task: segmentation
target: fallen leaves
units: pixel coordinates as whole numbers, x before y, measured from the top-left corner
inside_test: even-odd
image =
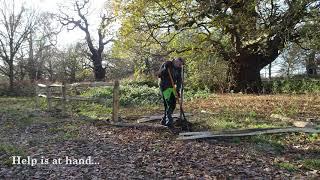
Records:
[[[0,179],[30,178],[57,179],[81,178],[88,179],[215,179],[224,179],[228,178],[235,179],[271,179],[275,178],[284,179],[298,177],[302,179],[315,177],[319,176],[319,171],[304,168],[296,159],[319,157],[319,141],[316,136],[311,142],[308,135],[294,136],[280,136],[287,142],[280,153],[269,153],[262,144],[260,149],[256,147],[258,143],[242,139],[235,143],[226,139],[211,141],[176,141],[176,136],[166,131],[144,128],[115,127],[107,124],[97,124],[77,118],[53,118],[48,120],[48,114],[35,114],[33,118],[39,119],[31,124],[26,124],[25,128],[13,126],[9,127],[0,126],[1,139],[17,144],[25,143],[26,154],[41,157],[56,158],[68,156],[78,158],[92,156],[97,165],[40,165],[33,168],[26,166],[12,166],[0,165]],[[194,104],[202,110],[204,106],[207,112],[217,113],[216,108],[231,106],[228,108],[251,108],[255,106],[253,102],[266,102],[258,106],[257,113],[262,112],[261,108],[268,107],[264,113],[269,113],[271,104],[281,103],[280,96],[255,98],[245,95],[229,97],[219,95],[210,101],[204,100]],[[295,164],[300,171],[289,171],[277,166],[276,163],[289,163]],[[5,124],[13,122],[14,116],[6,112],[2,112],[0,124]],[[75,132],[77,136],[70,138],[58,138],[67,132]],[[241,106],[237,105],[237,101],[241,101]],[[283,97],[289,99],[293,97]]]

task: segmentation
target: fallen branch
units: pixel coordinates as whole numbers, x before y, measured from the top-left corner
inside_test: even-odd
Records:
[[[163,116],[164,115],[154,115],[156,116],[151,116],[142,118],[137,120],[137,123],[143,123],[151,121],[161,120]],[[180,114],[172,114],[172,117],[175,118],[179,118],[180,116]],[[191,113],[185,113],[185,116],[191,116]]]
[[[159,124],[147,123],[142,123],[144,124],[139,123],[135,123],[121,122],[113,122],[101,120],[96,120],[98,121],[92,122],[97,126],[113,126],[117,127],[132,128],[137,128],[154,129],[168,129],[167,127]]]
[[[218,115],[218,113],[209,112],[204,110],[202,110],[199,112],[206,114],[214,115]]]
[[[286,128],[282,128],[264,129],[260,129],[256,130],[252,129],[248,130],[235,130],[228,132],[227,131],[220,133],[222,132],[211,132],[211,133],[206,131],[204,132],[198,132],[180,133],[178,139],[179,140],[184,140],[201,139],[208,138],[227,137],[237,137],[250,136],[266,134],[289,133],[292,132],[317,133],[320,133],[320,130],[311,128],[303,128],[290,127]]]
[[[162,129],[167,129],[167,127],[159,124],[147,123],[142,124],[140,123],[109,123],[109,125],[112,125],[118,127],[124,127],[139,128],[149,128],[147,129],[151,128]]]
[[[115,84],[112,82],[83,82],[79,83],[74,83],[67,86],[74,87],[96,87],[105,86],[109,86],[111,87]]]

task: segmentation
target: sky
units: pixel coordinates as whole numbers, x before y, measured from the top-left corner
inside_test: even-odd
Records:
[[[35,9],[40,12],[44,12],[59,13],[59,6],[64,5],[69,5],[76,1],[74,0],[26,0],[25,3],[26,6],[31,7]],[[63,28],[62,32],[59,34],[57,44],[58,47],[66,47],[79,41],[84,40],[85,36],[84,32],[77,28],[74,29],[69,31],[65,28]],[[90,10],[90,14],[88,18],[88,21],[90,24],[91,29],[90,30],[93,37],[97,34],[94,30],[97,26],[99,21],[99,14],[103,9],[105,0],[90,0],[90,5],[91,3]],[[16,2],[20,2],[23,3],[23,1],[21,0],[16,0]],[[68,11],[71,12],[73,11]]]

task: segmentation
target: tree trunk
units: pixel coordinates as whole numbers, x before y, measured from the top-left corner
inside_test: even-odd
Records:
[[[95,79],[97,81],[103,81],[105,80],[105,76],[106,72],[104,68],[103,68],[101,64],[99,65],[95,65],[94,69]]]
[[[13,62],[9,63],[9,94],[13,94],[14,88],[14,71],[13,67],[14,69],[13,64]]]
[[[308,76],[312,76],[317,75],[317,67],[315,59],[316,59],[315,56],[316,55],[315,51],[312,51],[308,56],[306,59],[306,71]]]
[[[260,74],[261,67],[258,63],[258,57],[252,56],[240,56],[235,59],[235,60],[230,62],[229,65],[228,73],[229,91],[237,92],[252,93],[257,93],[261,92],[262,88],[262,84]]]
[[[33,35],[34,34],[30,33],[29,44],[29,51],[28,66],[27,65],[29,77],[32,83],[36,80],[37,73],[35,63],[33,47]]]
[[[105,68],[102,67],[102,59],[101,54],[96,53],[92,55],[91,58],[93,62],[94,66],[94,70],[95,80],[98,81],[104,81],[105,79],[105,75],[106,73]]]
[[[72,83],[76,82],[76,72],[75,68],[71,68],[70,77],[70,83]]]
[[[48,77],[50,82],[52,82],[54,77],[52,76],[54,76],[53,67],[51,60],[49,61],[48,62],[48,71],[47,69],[48,73],[49,77]]]
[[[270,63],[269,66],[268,71],[269,69],[269,80],[271,80],[272,70],[272,63]]]

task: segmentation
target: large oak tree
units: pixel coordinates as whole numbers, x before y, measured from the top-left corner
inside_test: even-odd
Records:
[[[170,42],[164,40],[166,36],[181,32],[191,29],[204,36],[203,42],[211,44],[206,48],[211,48],[212,52],[219,53],[222,58],[228,62],[228,76],[229,90],[248,92],[259,92],[261,88],[260,70],[272,62],[277,58],[288,42],[299,42],[304,32],[303,27],[306,23],[310,24],[314,26],[319,26],[319,24],[313,23],[315,19],[319,18],[319,1],[313,0],[175,0],[171,1],[161,0],[136,0],[126,2],[123,8],[127,19],[131,19],[131,26],[139,31],[149,32],[152,39],[156,39],[162,46],[169,46]]]
[[[103,53],[105,45],[113,41],[113,37],[108,36],[109,31],[115,20],[115,18],[111,11],[107,13],[101,14],[101,17],[99,26],[97,29],[97,33],[98,37],[97,41],[97,45],[94,44],[95,42],[89,29],[89,24],[88,20],[89,12],[89,0],[76,0],[73,5],[73,11],[76,12],[77,16],[72,16],[72,14],[65,9],[61,8],[60,10],[61,14],[59,18],[61,23],[65,26],[67,26],[69,30],[73,30],[74,28],[78,28],[82,30],[85,34],[85,38],[90,52],[90,56],[93,64],[94,70],[95,79],[98,81],[103,81],[105,78],[106,70],[102,63],[103,59]]]

